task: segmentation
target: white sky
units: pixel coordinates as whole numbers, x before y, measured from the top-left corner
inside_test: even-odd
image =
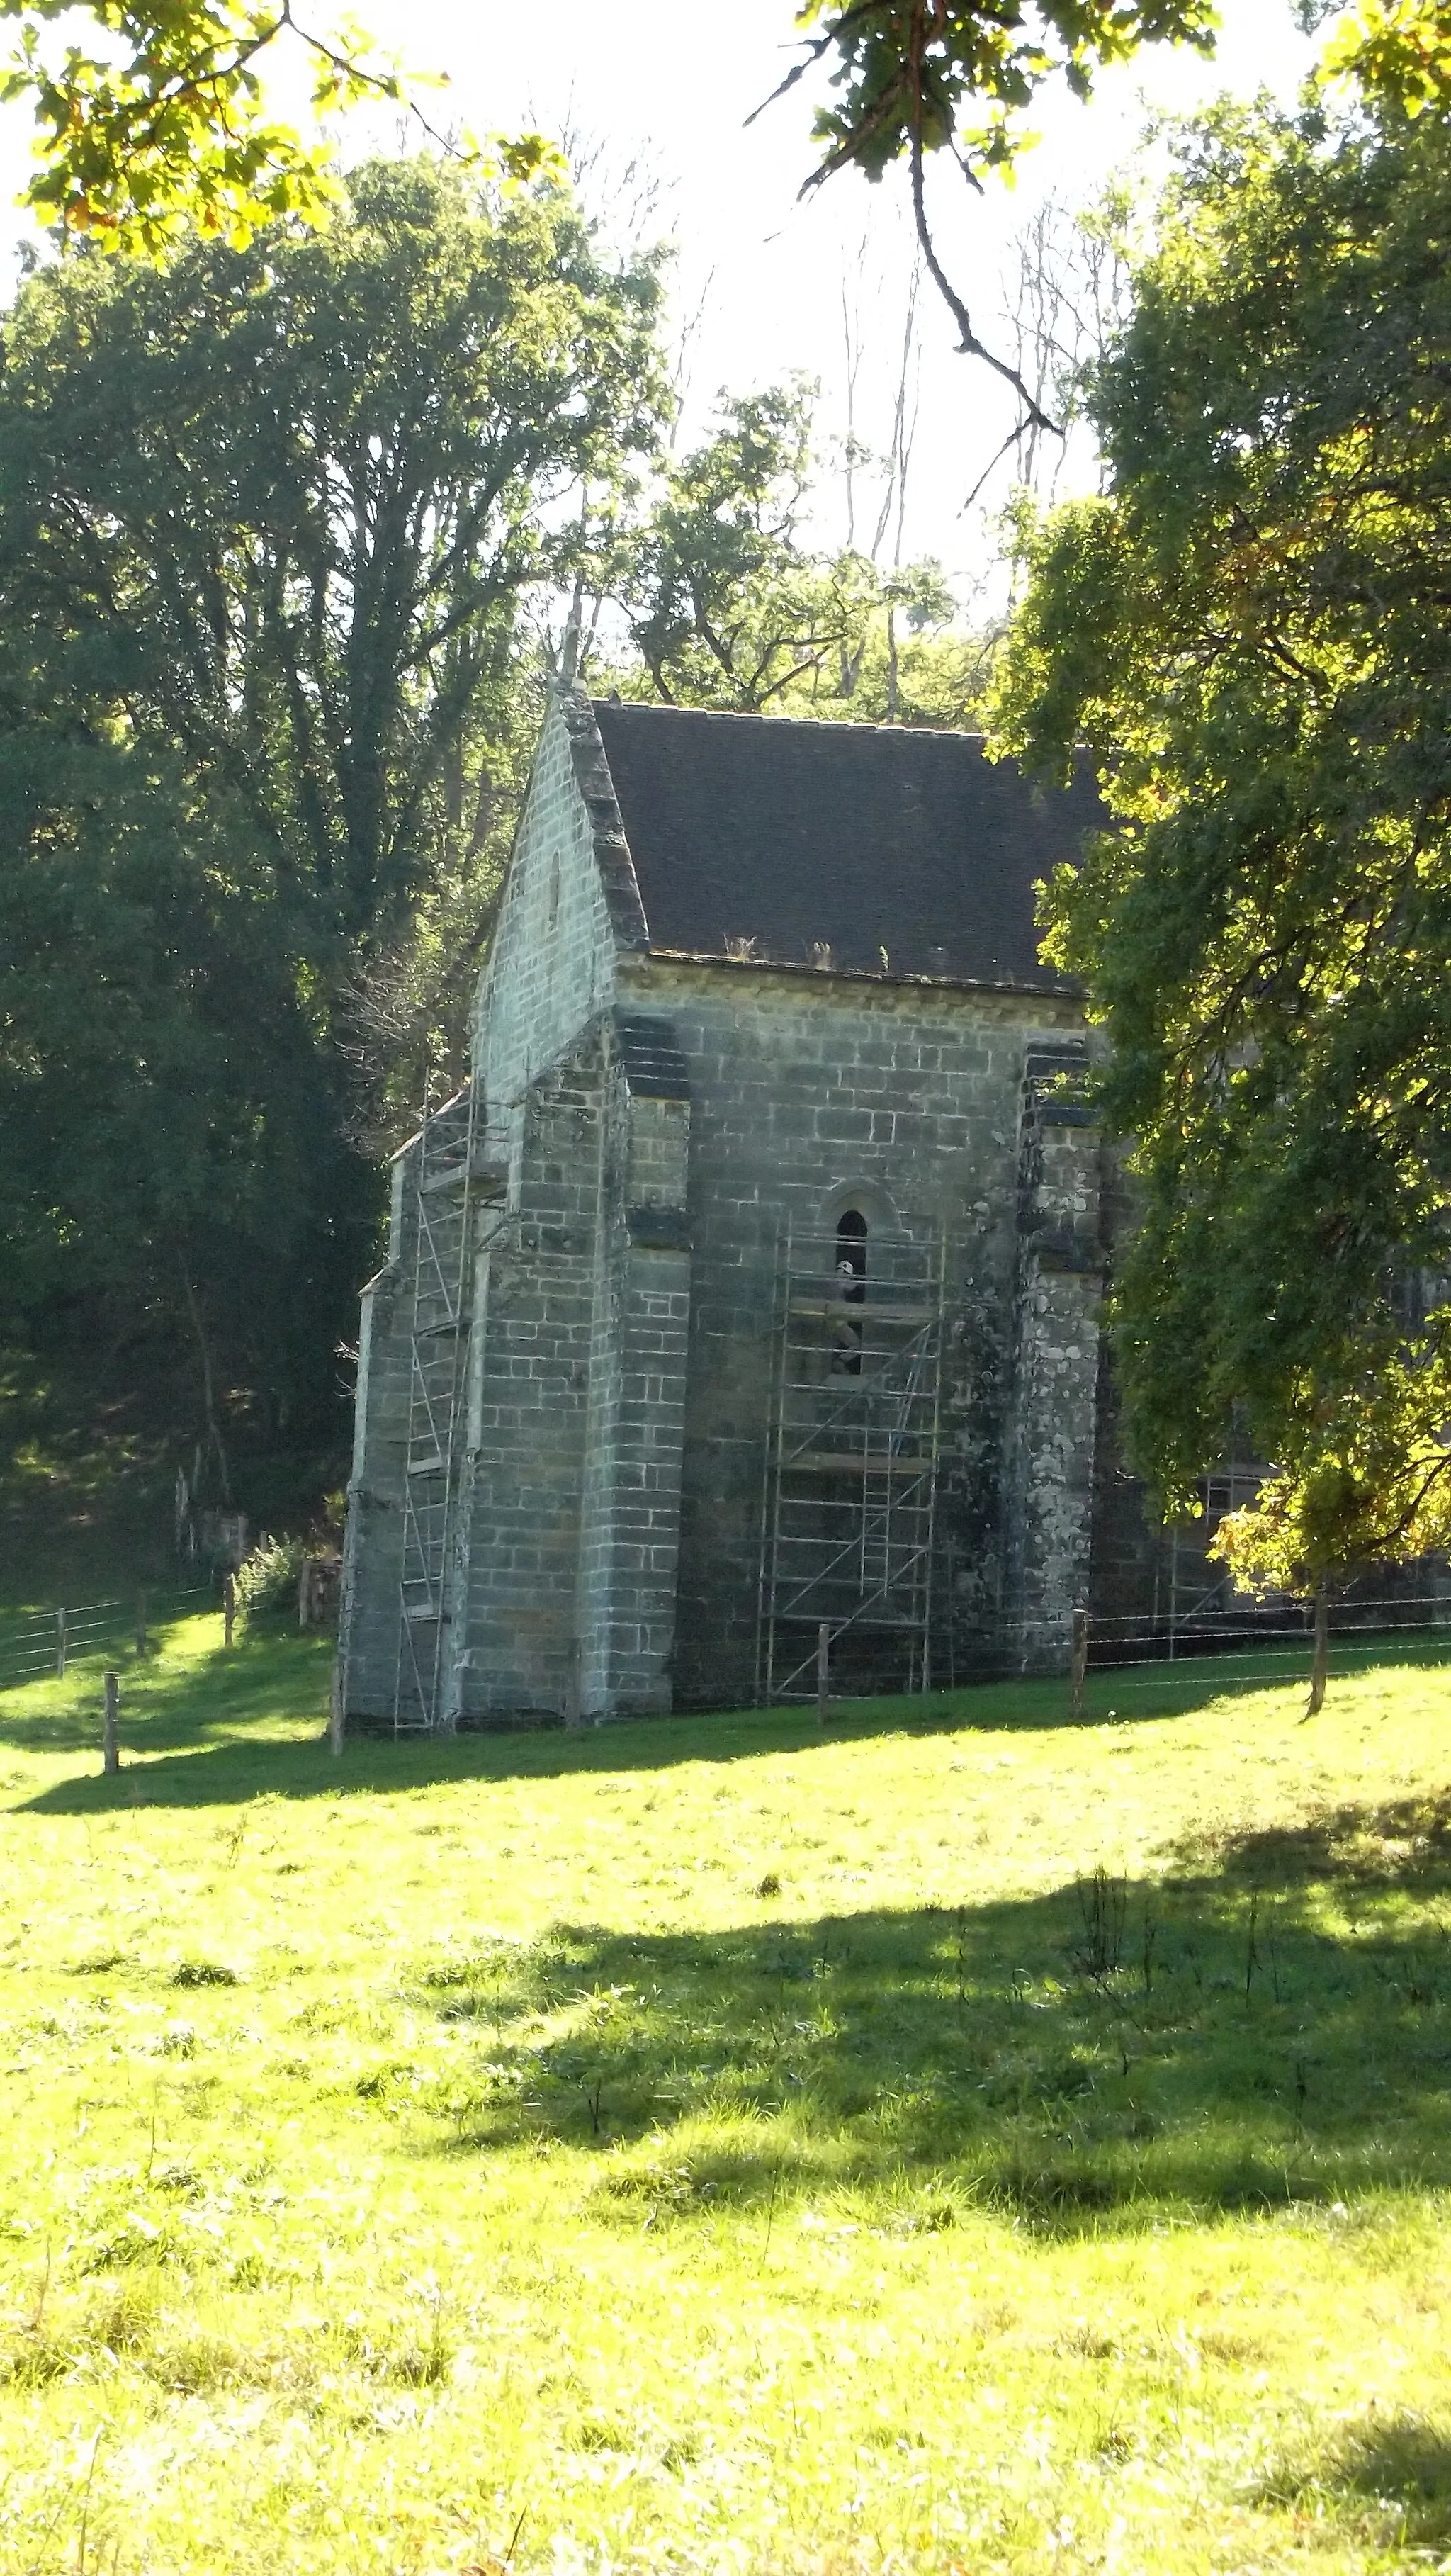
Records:
[[[482,131],[536,126],[556,136],[568,128],[602,147],[601,183],[643,159],[662,189],[649,232],[679,246],[671,297],[678,318],[705,304],[690,356],[687,433],[698,432],[718,387],[747,392],[798,368],[821,382],[826,434],[842,427],[842,282],[859,304],[868,340],[858,432],[871,445],[886,444],[911,250],[900,181],[873,188],[849,171],[800,204],[796,192],[813,163],[807,83],[744,127],[794,59],[791,0],[733,0],[725,11],[674,0],[557,0],[536,19],[515,0],[357,0],[356,16],[415,71],[446,71],[450,88],[421,95],[432,118]],[[1224,90],[1292,97],[1320,45],[1297,34],[1286,0],[1221,0],[1223,32],[1215,61],[1162,52],[1103,79],[1088,109],[1063,94],[1035,116],[1043,141],[1025,160],[1014,192],[994,184],[980,201],[938,181],[939,230],[946,263],[983,336],[1000,347],[1007,336],[993,327],[1006,245],[1049,190],[1082,204],[1117,170],[1133,168],[1148,107],[1185,110]],[[963,502],[1003,435],[1010,416],[987,370],[955,354],[953,324],[928,285],[923,291],[921,401],[905,536],[907,557],[934,552],[964,590],[992,554],[981,507],[964,516]],[[23,110],[0,110],[0,192],[22,185],[29,134]],[[372,128],[355,116],[344,131],[348,153],[397,140],[394,120]],[[326,0],[314,0],[320,27],[332,13]],[[1001,504],[1001,478],[985,498]]]

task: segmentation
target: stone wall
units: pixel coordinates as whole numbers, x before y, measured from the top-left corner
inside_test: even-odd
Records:
[[[592,1025],[561,1064],[534,1082],[524,1104],[515,1203],[493,1223],[480,1257],[471,1346],[468,1436],[456,1624],[460,1647],[452,1713],[464,1722],[524,1716],[593,1719],[670,1707],[689,1266],[680,1224],[689,1111],[681,1067],[638,1066],[639,1043],[607,1021]]]
[[[587,803],[580,777],[597,785],[592,764],[604,762],[588,711],[555,695],[551,700],[527,790],[490,957],[476,999],[474,1069],[493,1121],[516,1109],[536,1076],[547,1072],[585,1029],[613,1005],[617,945],[636,934],[627,894],[619,894],[615,838],[624,839],[602,791]],[[602,850],[611,863],[616,902],[600,863]]]
[[[1004,1639],[1020,1669],[1061,1669],[1068,1658],[1071,1612],[1088,1606],[1098,1422],[1099,1311],[1105,1266],[1101,1229],[1101,1151],[1096,1122],[1081,1100],[1085,1050],[1038,1044],[1025,1057],[1018,1204],[1018,1263],[1014,1319],[1015,1358],[1005,1477],[1007,1569]]]
[[[471,1379],[455,1630],[455,1714],[464,1720],[501,1714],[562,1716],[568,1712],[576,1680],[575,1611],[587,1423],[589,1419],[605,1069],[600,1031],[594,1029],[528,1092],[522,1118],[514,1205],[493,1226],[479,1260],[470,1354]]]
[[[948,1326],[941,1540],[957,1599],[956,1628],[964,1664],[1003,1659],[1010,1576],[1003,1458],[1024,1408],[1015,1372],[1028,1365],[1039,1410],[1050,1400],[1037,1343],[1019,1347],[1017,1220],[1024,1060],[1030,1041],[1077,1030],[1080,1016],[1069,999],[765,968],[745,961],[705,965],[659,959],[622,966],[623,1004],[668,1015],[689,1070],[692,1118],[687,1213],[693,1253],[675,1676],[679,1706],[748,1701],[756,1689],[761,1525],[778,1289],[785,1233],[820,1234],[854,1191],[893,1213],[907,1233],[948,1242]],[[1055,1396],[1074,1407],[1073,1470],[1052,1515],[1036,1493],[1034,1535],[1012,1558],[1020,1591],[1034,1550],[1036,1598],[1086,1567],[1089,1494],[1077,1484],[1083,1406],[1091,1417],[1095,1350],[1076,1336],[1061,1361]]]
[[[679,1103],[647,1098],[637,1121],[613,1019],[616,955],[644,943],[646,926],[589,703],[569,692],[553,697],[531,775],[492,952],[476,1001],[474,1074],[480,1132],[509,1151],[504,1205],[478,1204],[460,1496],[446,1571],[446,1721],[668,1705],[681,1390],[676,1354],[688,1291],[678,1213],[684,1167]],[[355,1720],[387,1719],[395,1692],[410,1378],[410,1287],[417,1218],[416,1148],[397,1159],[389,1264],[365,1294],[340,1638],[339,1697]],[[633,1239],[633,1204],[673,1204],[678,1228],[669,1243]]]
[[[634,1015],[613,1028],[612,1148],[602,1157],[578,1617],[581,1716],[593,1718],[671,1707],[690,1269],[685,1223],[690,1127],[689,1081],[668,1022]]]

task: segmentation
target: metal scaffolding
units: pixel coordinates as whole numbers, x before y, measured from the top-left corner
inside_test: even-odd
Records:
[[[777,1335],[761,1528],[757,1683],[768,1702],[812,1696],[822,1628],[828,1652],[844,1636],[862,1643],[863,1658],[910,1690],[931,1687],[935,1592],[945,1248],[901,1234],[863,1233],[860,1245],[838,1233],[786,1238],[782,1248]]]
[[[1265,1600],[1281,1605],[1289,1597],[1278,1593],[1256,1601],[1239,1592],[1232,1571],[1226,1566],[1215,1574],[1209,1554],[1210,1544],[1225,1514],[1253,1502],[1271,1470],[1265,1463],[1231,1459],[1200,1482],[1201,1516],[1187,1531],[1177,1522],[1170,1526],[1167,1577],[1167,1607],[1163,1622],[1168,1658],[1174,1660],[1184,1644],[1191,1653],[1207,1630],[1223,1629],[1236,1618],[1247,1628],[1263,1623]],[[1159,1583],[1156,1575],[1155,1628],[1159,1626]]]
[[[420,1121],[414,1181],[408,1407],[397,1655],[393,1711],[393,1731],[451,1731],[455,1719],[445,1691],[450,1575],[458,1543],[471,1330],[475,1209],[480,1199],[498,1197],[503,1184],[503,1162],[485,1135],[472,1084]]]

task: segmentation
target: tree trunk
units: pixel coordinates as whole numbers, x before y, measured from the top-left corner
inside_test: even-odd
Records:
[[[216,1411],[214,1374],[212,1356],[197,1295],[188,1274],[183,1270],[183,1284],[189,1313],[197,1343],[201,1362],[204,1415],[209,1445],[215,1457],[220,1479],[223,1503],[229,1507],[232,1501],[228,1460]],[[199,1465],[194,1485],[200,1481]]]
[[[1328,1589],[1323,1579],[1317,1587],[1314,1599],[1313,1648],[1309,1699],[1305,1713],[1307,1719],[1319,1713],[1324,1703],[1328,1671],[1329,1634],[1328,1625]]]

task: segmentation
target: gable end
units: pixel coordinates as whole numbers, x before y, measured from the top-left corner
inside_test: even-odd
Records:
[[[573,688],[560,692],[560,706],[568,738],[574,779],[590,825],[594,851],[612,931],[619,948],[644,951],[650,945],[648,926],[612,776],[590,698],[583,689]]]

